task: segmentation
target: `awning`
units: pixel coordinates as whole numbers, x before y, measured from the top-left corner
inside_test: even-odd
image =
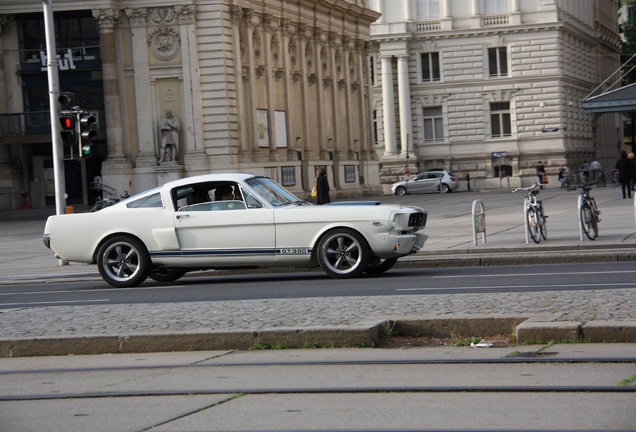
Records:
[[[634,83],[612,91],[605,92],[600,95],[588,98],[582,101],[582,106],[585,112],[590,113],[610,113],[636,111],[636,83]]]

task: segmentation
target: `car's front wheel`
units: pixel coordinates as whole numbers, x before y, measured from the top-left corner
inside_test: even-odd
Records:
[[[151,261],[146,248],[139,240],[129,236],[116,236],[106,241],[99,250],[97,257],[97,266],[100,274],[105,281],[112,286],[120,288],[137,286],[146,280],[149,274],[151,267]]]
[[[407,192],[405,187],[401,186],[400,186],[396,188],[395,193],[396,195],[401,196],[406,195]]]
[[[330,276],[334,278],[345,278],[354,277],[362,273],[367,269],[371,256],[370,249],[366,241],[362,235],[355,231],[345,228],[341,228],[328,232],[321,240],[318,247],[318,261],[323,270]]]

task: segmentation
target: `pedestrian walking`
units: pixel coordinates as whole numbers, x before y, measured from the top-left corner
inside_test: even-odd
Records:
[[[621,186],[623,197],[624,200],[628,197],[631,198],[631,185],[634,174],[634,169],[631,162],[629,160],[626,151],[621,151],[620,156],[617,162],[615,167],[618,173],[619,179]]]
[[[318,175],[316,179],[317,193],[317,204],[320,205],[330,203],[329,189],[330,190],[328,181],[327,176],[327,172],[325,167],[321,167],[318,171]]]
[[[602,168],[602,167],[599,161],[595,159],[590,164],[591,180],[594,182],[598,182],[599,178],[599,173],[601,172]]]
[[[545,170],[545,168],[541,161],[539,161],[536,167],[536,174],[538,178],[538,182],[540,186],[540,189],[543,189],[544,185],[544,180],[546,175]]]
[[[585,160],[584,160],[580,168],[580,180],[582,184],[586,184],[589,182],[590,164]]]

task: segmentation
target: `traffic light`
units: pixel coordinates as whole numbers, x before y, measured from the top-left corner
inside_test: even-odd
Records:
[[[61,134],[63,143],[69,145],[75,144],[77,142],[76,127],[76,119],[75,115],[67,114],[59,117],[60,122],[61,126]]]
[[[79,118],[80,128],[80,135],[81,155],[85,157],[92,156],[93,149],[93,145],[92,140],[96,137],[97,131],[93,128],[97,120],[95,116],[89,113],[81,113]]]
[[[68,108],[72,108],[74,104],[74,93],[70,92],[62,92],[58,98],[58,101],[63,107]]]

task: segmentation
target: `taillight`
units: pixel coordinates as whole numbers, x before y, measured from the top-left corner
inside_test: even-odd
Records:
[[[452,177],[451,176],[450,181],[454,181],[452,182],[456,181],[456,178]]]

